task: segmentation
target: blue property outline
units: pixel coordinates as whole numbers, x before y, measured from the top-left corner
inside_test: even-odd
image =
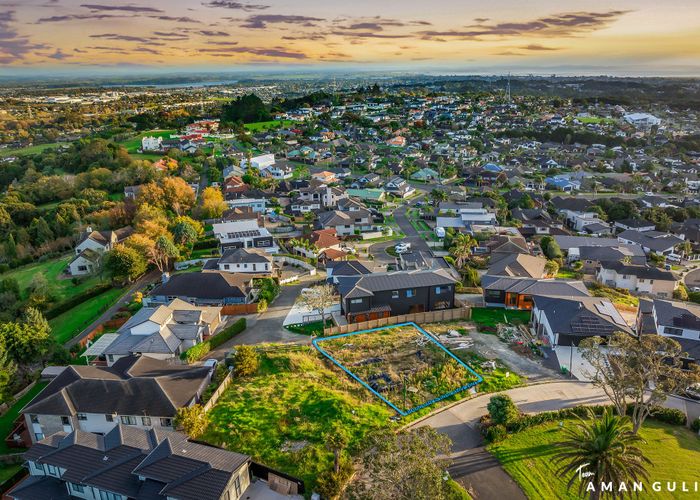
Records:
[[[404,417],[422,409],[452,396],[460,392],[470,389],[483,381],[483,378],[468,365],[458,358],[450,351],[421,327],[413,322],[407,322],[398,324],[381,327],[325,337],[313,339],[312,343],[318,351],[330,360],[347,374],[397,412]],[[439,347],[457,362],[464,367],[473,375],[477,377],[477,380],[468,384],[453,390],[418,406],[404,411],[400,409],[371,387],[322,348],[318,344],[324,341],[337,339],[362,334],[402,327],[411,326],[415,328],[425,337]]]

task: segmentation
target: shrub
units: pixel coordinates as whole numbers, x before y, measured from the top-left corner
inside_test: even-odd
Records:
[[[203,406],[196,404],[189,407],[183,407],[178,409],[175,419],[175,424],[176,428],[182,429],[189,437],[194,439],[201,435],[206,429],[209,423],[208,416]]]
[[[485,440],[489,443],[495,443],[501,441],[507,437],[507,430],[505,426],[500,424],[494,424],[496,425],[491,425],[486,428],[485,436]]]
[[[340,468],[337,473],[333,470],[329,471],[328,473],[320,475],[317,479],[315,490],[320,494],[322,498],[338,498],[342,491],[344,486],[350,478],[353,472],[353,467],[351,462],[347,460],[342,460],[340,464]]]
[[[700,417],[698,417],[691,423],[690,427],[692,431],[697,433],[700,432]]]
[[[196,242],[192,245],[193,250],[200,250],[204,249],[217,248],[219,241],[215,238],[209,238],[201,240]]]
[[[247,345],[242,345],[237,347],[233,360],[234,371],[235,375],[244,377],[252,375],[256,373],[260,364],[260,359],[258,353],[253,346]]]
[[[259,313],[264,312],[267,310],[268,306],[268,304],[266,300],[264,299],[260,299],[257,304],[257,312]]]
[[[498,395],[492,396],[487,406],[488,411],[492,422],[497,425],[500,424],[505,426],[519,419],[520,413],[517,407],[511,398],[506,395],[500,394]]]
[[[241,318],[229,327],[223,330],[218,334],[212,337],[208,340],[192,347],[185,352],[181,353],[180,358],[186,360],[189,364],[200,359],[212,350],[226,342],[245,329],[247,325],[245,318]]]
[[[682,411],[677,409],[661,407],[653,407],[650,412],[650,417],[656,420],[673,425],[685,425],[687,421],[686,414]]]

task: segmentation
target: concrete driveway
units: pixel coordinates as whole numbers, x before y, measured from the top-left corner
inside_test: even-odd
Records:
[[[478,419],[487,412],[486,407],[491,395],[487,394],[463,402],[412,425],[411,427],[430,426],[451,438],[453,442],[452,455],[453,463],[449,469],[451,476],[470,492],[475,499],[492,500],[500,500],[504,498],[515,500],[526,499],[525,495],[495,459],[483,446],[483,441],[478,428]],[[603,391],[587,383],[572,381],[562,381],[523,387],[505,391],[524,413],[536,413],[581,405],[607,404],[608,400]]]

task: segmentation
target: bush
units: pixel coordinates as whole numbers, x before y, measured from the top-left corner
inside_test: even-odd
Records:
[[[267,301],[263,298],[264,299],[260,299],[257,304],[257,312],[259,313],[267,311],[268,305]]]
[[[209,238],[196,241],[192,246],[193,250],[198,250],[214,248],[218,247],[219,241],[215,238]]]
[[[686,425],[687,419],[686,414],[682,411],[677,409],[661,407],[653,407],[649,416],[656,420],[673,425]]]
[[[700,417],[698,418],[697,418],[691,423],[690,427],[692,431],[697,433],[700,432]]]
[[[242,345],[237,347],[233,358],[234,374],[243,377],[255,374],[258,370],[260,363],[259,355],[253,346],[247,345]]]
[[[183,407],[178,409],[175,419],[175,424],[176,428],[181,429],[191,438],[195,439],[205,431],[209,423],[208,416],[203,406],[196,404],[189,407]]]
[[[507,430],[505,426],[500,424],[494,424],[496,425],[491,425],[486,428],[485,436],[485,440],[489,443],[495,443],[501,441],[507,437]]]
[[[187,361],[189,364],[200,359],[212,350],[226,342],[245,329],[247,325],[245,318],[241,318],[229,327],[223,330],[218,334],[212,337],[208,340],[194,346],[182,353],[181,352],[180,358]]]
[[[337,473],[333,470],[332,470],[325,474],[320,475],[317,479],[315,490],[320,494],[322,498],[337,498],[342,491],[344,486],[351,476],[353,472],[353,467],[351,462],[347,460],[342,460],[340,464],[340,468]]]
[[[519,419],[520,413],[517,407],[511,398],[506,395],[500,394],[491,397],[487,407],[492,423],[496,425],[500,424],[505,426]]]

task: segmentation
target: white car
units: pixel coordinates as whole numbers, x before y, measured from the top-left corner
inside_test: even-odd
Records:
[[[395,245],[394,249],[397,254],[401,254],[406,253],[410,251],[411,245],[410,243],[401,243],[396,245]]]

